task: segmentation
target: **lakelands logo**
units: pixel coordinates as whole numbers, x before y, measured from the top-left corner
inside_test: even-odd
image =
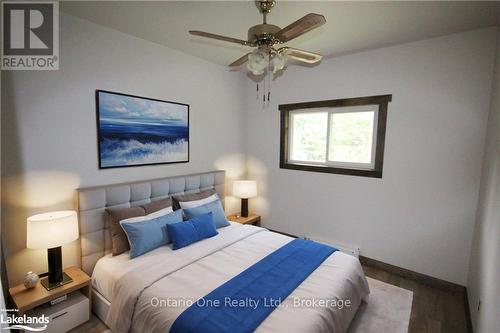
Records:
[[[57,70],[59,67],[59,13],[58,2],[52,1],[6,1],[2,3],[2,33],[1,68],[4,70]]]
[[[41,316],[26,316],[26,314],[20,316],[16,316],[12,314],[6,314],[12,312],[18,312],[14,309],[7,309],[2,311],[0,314],[0,324],[8,324],[10,329],[14,329],[35,332],[40,332],[46,330],[48,325],[50,321],[49,317],[42,314]]]

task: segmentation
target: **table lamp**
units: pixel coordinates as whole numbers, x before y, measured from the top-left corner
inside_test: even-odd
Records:
[[[62,257],[61,246],[75,240],[79,237],[77,214],[75,211],[57,211],[30,216],[27,220],[27,248],[32,249],[47,249],[48,259],[48,277],[40,280],[41,283],[48,291],[73,281],[68,275],[62,271]]]
[[[250,180],[240,180],[238,181],[234,181],[233,186],[233,196],[241,198],[241,217],[248,217],[248,198],[257,197],[257,185],[256,181]]]

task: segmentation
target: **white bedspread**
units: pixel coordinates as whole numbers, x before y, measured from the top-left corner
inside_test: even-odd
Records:
[[[104,298],[110,302],[112,301],[114,284],[127,271],[132,269],[134,265],[127,265],[128,262],[133,262],[129,258],[129,252],[116,256],[109,254],[101,258],[97,263],[92,274],[92,287],[100,293]],[[146,254],[153,254],[153,252],[158,252],[165,251],[168,247],[164,247],[158,248]]]
[[[111,305],[106,323],[115,333],[124,332],[168,332],[175,319],[189,306],[189,301],[196,301],[277,249],[293,239],[255,226],[232,225],[218,230],[221,234],[173,252],[169,247],[163,247],[133,260],[118,257],[104,258],[97,265],[93,277],[93,284],[102,294],[104,289],[112,290]],[[367,281],[357,258],[337,251],[326,260],[275,310],[270,314],[258,328],[256,332],[345,332],[354,316],[361,301],[369,292]],[[296,306],[300,300],[304,303],[326,299],[350,300],[351,305],[342,308],[319,306]],[[99,268],[102,264],[112,268],[105,273]],[[113,282],[103,282],[102,276],[107,275]],[[169,302],[168,306],[154,306],[161,302]]]
[[[171,243],[167,246],[163,246],[149,252],[133,259],[130,259],[128,251],[117,256],[114,256],[110,253],[99,259],[94,268],[91,280],[93,289],[95,289],[111,303],[113,299],[113,291],[115,283],[125,274],[143,265],[146,265],[164,262],[171,254],[173,252]],[[231,226],[225,228],[217,229],[222,239],[226,233],[231,233],[235,227],[241,227],[241,224],[235,222],[231,222]]]

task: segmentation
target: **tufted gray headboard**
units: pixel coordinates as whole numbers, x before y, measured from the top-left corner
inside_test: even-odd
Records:
[[[107,223],[105,208],[112,207],[127,207],[141,205],[173,195],[187,193],[193,193],[208,189],[216,189],[224,204],[225,171],[214,171],[210,172],[156,179],[130,183],[106,185],[88,188],[76,189],[75,206],[79,216],[80,233],[81,263],[82,270],[91,275],[97,261],[103,256],[111,251],[111,238]]]

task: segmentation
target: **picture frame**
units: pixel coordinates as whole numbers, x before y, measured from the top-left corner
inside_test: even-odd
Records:
[[[99,169],[104,169],[180,163],[188,163],[190,159],[190,139],[189,104],[182,103],[98,89],[95,91],[98,158]]]

